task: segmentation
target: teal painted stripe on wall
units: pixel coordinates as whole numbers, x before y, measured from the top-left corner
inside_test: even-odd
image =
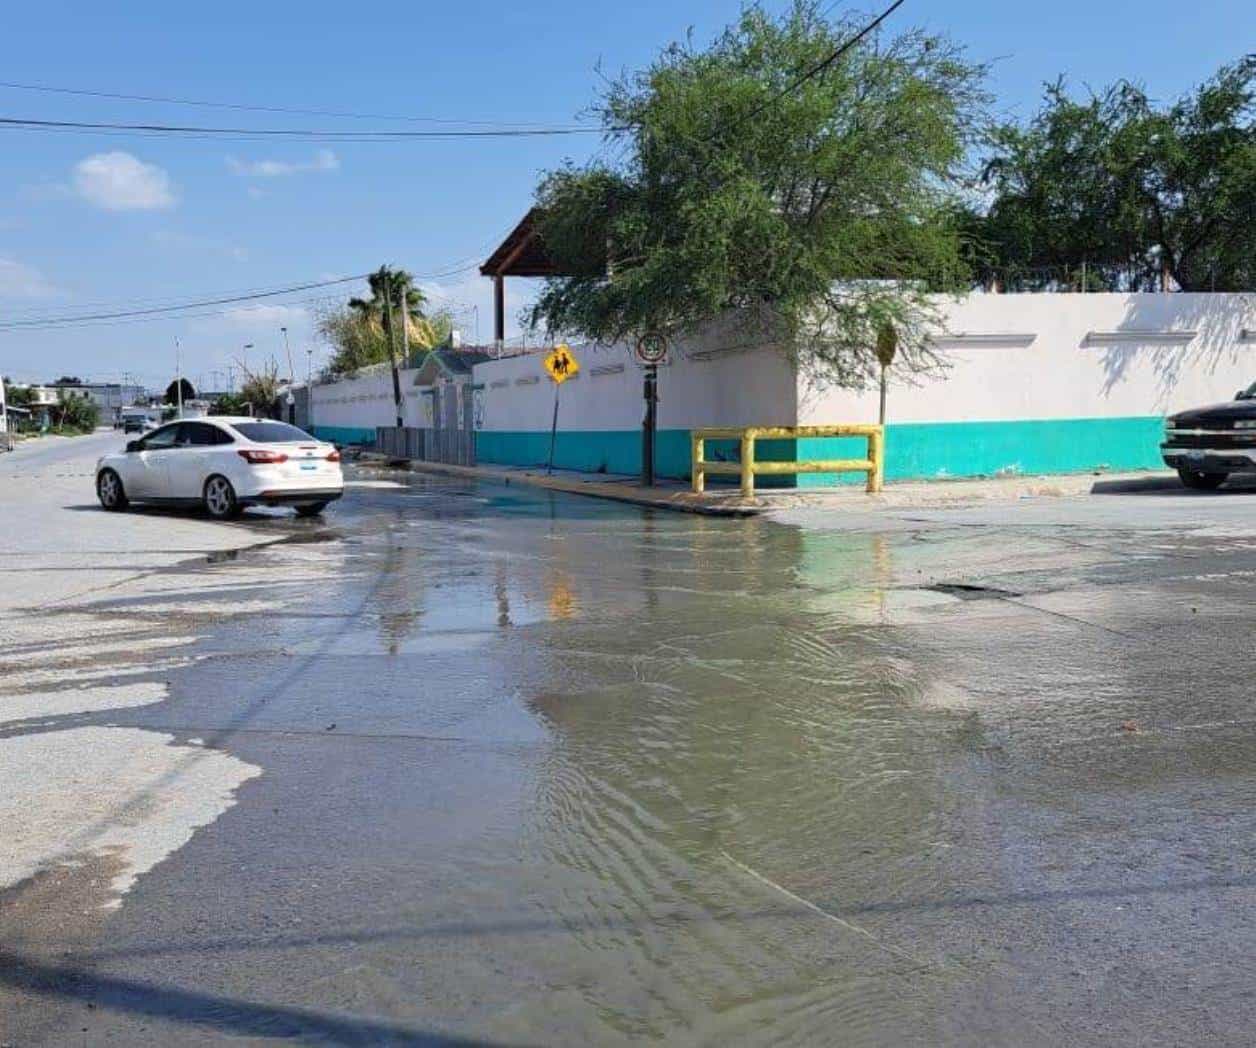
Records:
[[[1081,472],[1099,469],[1124,470],[1164,468],[1158,451],[1163,429],[1162,416],[1120,418],[890,424],[887,428],[886,479],[908,479]],[[640,431],[560,431],[556,440],[555,467],[565,469],[633,475],[640,471]],[[476,436],[479,463],[544,466],[549,452],[549,432],[479,431]],[[755,455],[763,461],[793,459],[864,458],[867,444],[863,438],[805,438],[759,442]],[[690,435],[688,430],[661,430],[658,435],[656,469],[660,477],[687,478],[690,473]],[[796,478],[799,487],[865,482],[862,474],[805,474]],[[738,461],[736,441],[708,441],[706,455],[713,460]],[[793,484],[793,478],[761,478],[758,485]]]
[[[638,475],[641,469],[641,432],[634,431],[586,431],[558,432],[555,443],[554,464],[556,468],[613,474]],[[511,431],[478,431],[476,435],[477,462],[481,464],[504,464],[526,466],[545,466],[548,460],[550,441],[549,432]],[[690,430],[659,430],[656,436],[655,470],[658,476],[674,479],[689,479],[691,467]],[[756,443],[756,456],[763,461],[784,461],[794,457],[793,440],[770,440]],[[738,441],[708,441],[704,454],[711,461],[739,461]],[[758,480],[761,487],[793,485],[792,477],[763,477]],[[709,482],[717,483],[726,479],[711,477]]]
[[[582,471],[632,475],[641,472],[641,433],[635,431],[559,431],[555,439],[554,466],[558,468]],[[478,431],[476,435],[477,462],[481,464],[504,464],[526,466],[545,466],[548,460],[550,444],[550,432],[520,431]],[[656,436],[656,472],[662,477],[687,478],[690,470],[689,432],[685,430],[659,430]]]
[[[1144,417],[888,424],[886,436],[886,480],[1080,472],[1102,469],[1125,470],[1164,468],[1158,451],[1163,432],[1162,416]],[[800,454],[808,458],[863,457],[866,451],[863,439],[813,439],[798,440]],[[799,486],[829,486],[839,483],[862,483],[862,475],[809,475],[799,477]]]
[[[314,426],[311,431],[313,435],[319,439],[339,444],[373,444],[376,437],[375,428],[322,426]]]

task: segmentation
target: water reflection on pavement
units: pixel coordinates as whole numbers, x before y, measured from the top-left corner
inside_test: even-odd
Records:
[[[1120,549],[1022,534],[1007,598],[962,600],[929,585],[1007,559],[987,533],[818,534],[773,524],[664,514],[527,490],[410,477],[399,490],[361,489],[322,527],[326,541],[266,549],[268,571],[299,565],[326,578],[296,610],[223,621],[209,642],[217,656],[180,675],[170,703],[111,720],[219,736],[217,745],[264,770],[217,825],[139,885],[92,962],[116,976],[213,989],[225,1001],[273,1002],[494,1042],[564,1044],[629,1042],[873,1044],[1138,1042],[1148,1030],[1225,1038],[1255,1017],[1215,968],[1202,986],[1197,952],[1237,966],[1249,943],[1218,904],[1250,917],[1251,824],[1250,738],[1121,731],[1178,716],[1171,698],[1200,673],[1158,653],[1147,597],[1121,604]],[[284,1036],[289,1027],[181,1018],[174,1005],[157,1028]],[[1196,715],[1220,721],[1243,712],[1246,694],[1221,688]],[[1210,993],[1230,1001],[1223,1024],[1210,1019]],[[298,1036],[344,1040],[291,1018]],[[247,568],[249,553],[214,570]]]

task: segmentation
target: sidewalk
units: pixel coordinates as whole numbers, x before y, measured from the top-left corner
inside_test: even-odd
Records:
[[[548,475],[543,468],[500,465],[469,467],[414,460],[393,460],[373,452],[363,452],[362,461],[386,462],[411,471],[463,477],[507,484],[516,483],[556,491],[589,496],[676,511],[717,516],[751,516],[771,508],[759,499],[743,500],[737,488],[698,495],[693,493],[686,481],[662,479],[652,488],[643,487],[636,476],[557,470]]]
[[[786,508],[820,506],[857,509],[908,507],[942,507],[1004,501],[1177,488],[1181,485],[1175,474],[1167,472],[1092,473],[1061,475],[888,482],[881,494],[869,495],[860,484],[844,484],[833,488],[764,489],[752,499],[743,499],[737,486],[719,487],[701,494],[693,493],[687,481],[662,479],[652,488],[643,487],[635,476],[556,470],[549,475],[542,468],[499,465],[469,467],[413,460],[400,461],[372,452],[363,452],[363,461],[392,462],[395,466],[413,471],[519,484],[670,510],[717,516],[750,516]]]

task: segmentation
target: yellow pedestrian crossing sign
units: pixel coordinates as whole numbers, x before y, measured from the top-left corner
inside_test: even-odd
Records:
[[[574,355],[566,344],[559,344],[543,358],[543,367],[555,384],[560,384],[573,377],[579,372],[579,365]]]

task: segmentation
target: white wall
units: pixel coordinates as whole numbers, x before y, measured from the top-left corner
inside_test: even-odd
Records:
[[[1243,341],[1242,331],[1256,329],[1256,295],[1224,294],[980,294],[942,302],[948,332],[958,342],[939,351],[952,366],[940,376],[893,377],[889,397],[890,422],[976,421],[1153,416],[1233,397],[1235,391],[1256,381],[1256,335]],[[819,391],[802,378],[799,384],[799,412],[801,424],[876,421],[878,392]],[[1148,339],[1108,344],[1104,332],[1196,332],[1186,341],[1171,344]],[[963,342],[964,335],[1025,336],[983,346]]]
[[[317,427],[370,428],[395,425],[395,413],[391,371],[387,363],[362,370],[355,377],[313,386],[311,425]],[[405,408],[406,425],[417,426],[425,424],[421,421],[422,403],[418,389],[414,385],[415,369],[401,369],[400,376]]]
[[[727,347],[713,338],[674,351],[669,362],[659,368],[659,429],[687,429],[699,426],[768,424],[790,425],[796,422],[795,379],[789,363],[772,348]],[[581,370],[579,376],[563,385],[560,395],[559,431],[619,431],[640,429],[644,410],[642,369],[627,346],[573,346]],[[554,387],[542,369],[542,352],[481,363],[474,367],[474,382],[483,385],[482,430],[503,432],[548,431],[554,406]]]
[[[1256,332],[1256,295],[1198,294],[977,294],[942,303],[948,333],[959,341],[938,351],[953,366],[939,376],[893,377],[888,405],[891,422],[981,421],[1152,416],[1231,397],[1256,379],[1256,334],[1243,341],[1242,331]],[[734,332],[716,332],[676,349],[659,375],[659,428],[688,429],[700,426],[778,425],[876,421],[877,393],[814,389],[774,348],[739,346]],[[582,373],[561,389],[560,431],[623,431],[639,429],[643,412],[642,371],[627,347],[575,346]],[[502,432],[548,431],[554,394],[537,352],[476,365],[473,380],[482,386],[482,430]],[[382,364],[351,379],[313,388],[313,425],[362,428],[394,424],[391,372]],[[1103,345],[1102,332],[1196,332],[1181,345],[1139,341]],[[423,425],[423,398],[414,384],[415,370],[401,371],[407,425]],[[962,335],[1009,336],[1003,343],[980,346],[962,340]]]

